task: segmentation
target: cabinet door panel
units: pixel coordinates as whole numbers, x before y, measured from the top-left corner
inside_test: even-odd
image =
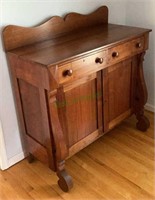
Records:
[[[83,138],[97,129],[97,124],[96,117],[97,113],[96,104],[96,95],[95,97],[96,85],[95,80],[92,80],[75,88],[70,91],[66,92],[65,96],[67,107],[66,109],[67,123],[68,130],[69,144],[72,145]]]
[[[62,127],[65,134],[68,145],[68,147],[70,147],[98,129],[98,97],[101,96],[101,87],[99,92],[98,87],[99,89],[98,84],[97,77],[96,73],[91,76],[87,77],[83,79],[78,80],[67,85],[64,85],[62,89],[58,89],[57,104],[59,114]],[[102,112],[102,109],[100,109],[100,112]],[[63,118],[64,120],[65,118],[65,124],[64,122]]]
[[[111,66],[107,69],[108,83],[108,88],[107,86],[108,94],[108,117],[109,129],[110,129],[121,121],[125,118],[131,114],[132,105],[133,85],[133,73],[132,58],[128,60],[124,61],[112,66]]]
[[[111,70],[109,67],[109,118],[110,122],[112,120],[129,109],[130,107],[130,97],[131,79],[131,61],[127,61],[129,62],[122,62],[116,65],[111,67]]]

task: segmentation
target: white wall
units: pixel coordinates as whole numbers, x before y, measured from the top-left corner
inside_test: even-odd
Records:
[[[2,33],[3,27],[7,25],[12,24],[23,26],[33,26],[45,20],[54,15],[58,15],[63,16],[69,12],[79,12],[85,14],[91,12],[97,8],[102,5],[108,5],[109,8],[110,22],[124,24],[125,22],[125,5],[124,0],[113,0],[109,1],[99,0],[75,0],[77,1],[69,0],[60,0],[56,1],[48,0],[43,1],[41,0],[28,0],[22,1],[16,0],[2,0],[0,5],[1,9],[1,17],[0,32]],[[15,110],[13,98],[10,81],[8,69],[5,54],[2,48],[2,42],[0,39],[0,53],[1,57],[0,76],[0,118],[2,122],[4,140],[6,148],[6,152],[8,161],[8,166],[12,165],[20,160],[24,157],[24,150],[21,143],[21,139],[18,127]]]

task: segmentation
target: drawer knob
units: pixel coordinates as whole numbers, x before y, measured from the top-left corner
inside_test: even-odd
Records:
[[[136,46],[137,48],[141,48],[142,47],[142,43],[137,43]]]
[[[103,58],[101,58],[97,57],[95,60],[96,63],[102,64],[103,62]]]
[[[119,56],[119,53],[117,52],[113,52],[112,55],[113,59],[114,58]]]
[[[72,76],[73,72],[73,70],[71,69],[67,70],[66,69],[63,73],[63,76]]]

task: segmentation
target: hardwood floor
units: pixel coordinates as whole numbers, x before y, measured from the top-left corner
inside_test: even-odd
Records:
[[[74,183],[74,187],[69,193],[65,193],[60,190],[56,183],[57,181],[57,176],[48,168],[38,161],[31,164],[24,160],[9,169],[5,171],[0,171],[0,200],[32,200],[30,199],[38,200],[47,200],[54,199],[58,200],[62,199],[67,200],[86,200],[84,199],[94,200],[99,199],[114,200],[151,200],[155,199],[155,164],[154,135],[154,120],[153,113],[146,112],[146,114],[150,120],[151,126],[147,132],[143,133],[135,129],[135,123],[136,121],[134,116],[125,121],[113,130],[66,161],[66,168],[73,178]]]

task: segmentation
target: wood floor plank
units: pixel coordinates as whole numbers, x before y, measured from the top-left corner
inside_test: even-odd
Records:
[[[131,135],[125,133],[129,131],[126,131],[126,129],[122,129],[122,127],[120,128],[119,126],[119,130],[115,131],[117,132],[113,131],[111,132],[110,137],[117,139],[119,142],[124,144],[133,150],[134,150],[139,153],[146,156],[147,157],[152,160],[154,160],[155,156],[154,158],[154,146],[149,144],[148,143],[136,138],[131,136]],[[102,140],[104,141],[104,139],[102,136]],[[145,149],[144,147],[145,145]],[[105,136],[106,138],[106,135]]]
[[[144,155],[140,152],[138,152],[131,148],[129,146],[117,139],[117,137],[115,138],[109,134],[107,138],[106,136],[104,139],[104,143],[105,142],[109,145],[114,147],[116,149],[123,154],[124,154],[130,158],[135,160],[148,168],[152,169],[153,171],[154,169],[154,160],[152,160],[147,156]]]
[[[88,171],[87,165],[86,163],[88,162],[81,164],[81,160],[75,156],[70,160],[69,164],[68,168],[69,168],[72,174],[72,176],[76,182],[80,183],[81,187],[87,189],[87,191],[93,191],[93,190],[98,194],[100,194],[102,198],[99,199],[118,199],[122,200],[125,198],[118,192],[120,191],[115,191],[110,187],[107,185],[103,178],[101,178],[97,177],[97,174],[90,171]],[[79,163],[77,162],[78,160],[79,162]],[[101,177],[101,173],[100,176]]]
[[[5,179],[5,183],[2,181],[1,180],[2,188],[4,186],[6,182],[9,183],[9,187],[12,192],[12,188],[13,190],[13,192],[14,190],[13,195],[11,191],[12,198],[17,199],[27,199],[32,200],[33,198],[29,195],[28,191],[30,191],[34,188],[28,186],[30,185],[27,184],[28,187],[26,188],[28,189],[27,191],[25,186],[25,188],[22,187],[23,183],[21,186],[21,181],[20,181],[16,178],[17,176],[18,175],[14,176],[16,175],[12,176],[11,172],[10,174],[9,171],[4,171],[3,176],[4,181]],[[1,199],[5,199],[4,197]],[[7,194],[7,192],[4,193]]]
[[[81,187],[81,183],[75,179],[74,180],[74,188],[69,192],[71,193],[63,193],[60,188],[56,185],[58,178],[50,171],[52,170],[47,170],[47,168],[45,166],[38,162],[34,163],[36,164],[33,163],[33,167],[31,164],[30,169],[32,166],[32,171],[35,171],[36,174],[43,179],[44,179],[44,181],[56,191],[59,196],[60,194],[63,198],[64,199],[68,200],[77,199],[93,199],[95,195],[96,199],[103,199],[103,195],[101,195],[94,190],[93,189],[90,191],[89,185],[86,187]],[[76,170],[73,165],[72,167],[71,159],[69,159],[66,163],[66,168],[68,169],[73,169],[74,173],[76,171]],[[68,170],[69,174],[74,178],[74,174],[73,175],[72,170]],[[52,179],[54,175],[54,180],[52,180]],[[35,164],[35,168],[34,166]],[[89,190],[89,194],[88,192]],[[70,165],[70,168],[69,167]],[[77,172],[76,173],[77,175]]]
[[[16,181],[13,188],[12,184],[10,184],[10,181],[4,176],[4,172],[3,175],[0,175],[0,200],[10,200],[14,199],[19,200],[22,198],[24,199],[26,197],[26,199],[31,199],[29,200],[33,199],[27,195],[25,195],[25,192],[24,194],[18,193],[21,189],[20,188],[17,192],[16,187]]]
[[[36,200],[43,199],[55,199],[62,200],[63,198],[56,193],[52,188],[52,187],[47,185],[45,182],[45,180],[40,177],[33,171],[31,169],[29,166],[32,166],[26,161],[28,160],[23,160],[25,161],[21,162],[17,165],[10,168],[9,170],[11,174],[18,174],[18,179],[19,181],[22,180],[22,182],[24,182],[28,183],[33,189],[28,192],[30,196],[34,199],[38,199]],[[54,172],[53,175],[55,178]],[[44,167],[46,168],[45,165]]]
[[[150,112],[146,112],[146,115],[150,118],[151,125],[147,132],[140,132],[135,128],[136,120],[134,116],[126,120],[110,132],[105,135],[98,140],[81,151],[66,161],[66,169],[73,178],[74,183],[74,187],[69,193],[65,193],[58,187],[57,183],[58,177],[48,168],[40,162],[36,160],[31,164],[28,163],[26,159],[20,162],[6,171],[0,171],[0,200],[155,200],[155,151],[154,128],[154,115]]]
[[[154,170],[149,169],[144,166],[136,161],[121,153],[116,149],[105,143],[104,142],[104,145],[102,141],[97,141],[97,150],[94,149],[96,149],[95,144],[93,144],[88,148],[86,150],[89,156],[94,157],[96,157],[97,160],[102,161],[103,161],[104,164],[108,166],[114,170],[140,187],[141,187],[150,194],[154,192],[154,184],[153,184],[155,179],[154,174]],[[102,159],[103,157],[104,159],[104,160]]]
[[[95,157],[89,157],[91,156],[87,154],[87,150],[86,152],[83,151],[78,154],[78,155],[73,157],[72,160],[73,158],[75,162],[82,167],[82,168],[81,172],[84,169],[90,173],[93,174],[95,174],[95,179],[98,179],[100,183],[100,187],[102,188],[102,193],[108,193],[109,195],[108,199],[121,199],[122,196],[123,198],[124,199],[137,199],[138,197],[141,199],[143,199],[147,197],[147,199],[152,199],[152,195],[151,195],[143,190],[139,187],[122,176],[118,173],[113,170],[109,167],[105,165],[104,165],[102,161],[98,161]],[[116,194],[119,194],[120,196],[119,198]],[[95,181],[92,181],[92,185],[93,183]],[[102,171],[102,175],[101,173]]]

